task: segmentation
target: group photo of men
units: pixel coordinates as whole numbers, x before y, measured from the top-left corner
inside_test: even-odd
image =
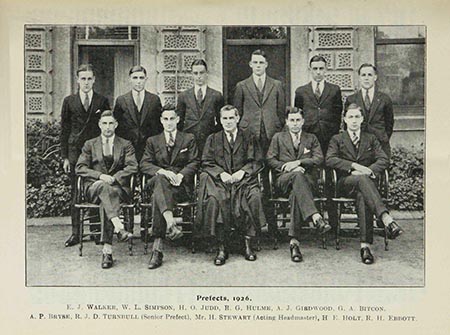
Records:
[[[98,247],[97,267],[103,270],[115,268],[118,275],[129,257],[123,250],[126,245],[135,258],[145,258],[145,269],[155,270],[175,261],[179,275],[189,268],[191,260],[177,262],[179,251],[187,260],[206,254],[212,267],[227,268],[229,262],[246,264],[262,262],[280,244],[284,259],[302,271],[302,264],[316,263],[310,240],[321,240],[327,253],[339,253],[339,241],[344,208],[353,213],[352,229],[357,232],[345,244],[353,244],[351,262],[382,267],[387,261],[373,252],[392,239],[392,262],[396,262],[395,246],[402,243],[402,234],[408,235],[408,228],[398,222],[390,210],[381,185],[387,183],[392,160],[391,139],[394,129],[394,108],[390,94],[378,88],[379,72],[371,60],[361,61],[354,74],[358,82],[354,93],[344,96],[340,86],[328,81],[329,61],[322,53],[312,54],[306,62],[308,82],[294,89],[291,99],[283,81],[270,76],[267,71],[276,60],[259,47],[245,54],[251,75],[240,81],[226,94],[210,86],[209,77],[216,77],[205,57],[193,57],[187,69],[192,86],[178,92],[171,103],[164,102],[164,97],[148,90],[148,79],[157,70],[133,63],[121,77],[127,76],[129,88],[112,100],[96,90],[96,79],[106,75],[89,62],[79,64],[75,71],[76,91],[63,99],[60,122],[61,171],[70,179],[71,198],[70,211],[71,231],[63,241],[55,241],[63,252],[79,249],[80,255]]]

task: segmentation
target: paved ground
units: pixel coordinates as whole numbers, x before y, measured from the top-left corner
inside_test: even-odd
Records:
[[[83,257],[78,257],[78,247],[64,248],[64,242],[70,233],[70,227],[66,225],[37,224],[27,227],[27,285],[32,286],[292,286],[424,286],[424,258],[423,219],[407,219],[397,221],[406,231],[398,240],[390,241],[390,251],[384,251],[383,237],[376,236],[373,250],[375,257],[375,264],[368,266],[360,262],[358,237],[347,234],[341,241],[342,248],[338,252],[334,247],[334,240],[328,240],[328,250],[321,249],[314,235],[307,235],[302,242],[302,252],[304,256],[304,263],[294,263],[290,261],[287,240],[282,243],[279,250],[272,250],[272,245],[265,240],[256,262],[248,262],[240,254],[232,254],[226,264],[220,268],[212,264],[214,255],[203,252],[192,254],[183,246],[168,244],[165,249],[163,266],[156,270],[147,270],[148,256],[143,254],[143,244],[136,239],[133,256],[128,255],[126,244],[117,243],[113,246],[115,262],[113,269],[104,270],[100,269],[101,255],[101,246],[97,246],[92,242],[85,243]]]

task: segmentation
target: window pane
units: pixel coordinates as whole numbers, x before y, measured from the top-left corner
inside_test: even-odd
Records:
[[[85,26],[79,26],[75,28],[76,38],[80,40],[85,39],[125,39],[138,40],[138,27],[131,27],[131,31],[129,30],[129,26],[88,26],[88,30]]]
[[[387,45],[377,45],[377,56],[376,54],[378,73],[378,85],[381,91],[385,92],[392,98],[394,105],[424,107],[424,60],[425,44],[389,44]]]
[[[287,31],[286,27],[276,26],[269,27],[267,26],[237,26],[235,27],[226,27],[226,38],[229,39],[285,39],[287,36]]]
[[[377,39],[394,39],[415,38],[425,38],[425,26],[379,26],[377,29]]]

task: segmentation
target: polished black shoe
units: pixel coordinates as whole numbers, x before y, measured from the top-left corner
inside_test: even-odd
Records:
[[[113,261],[112,254],[105,254],[105,252],[102,256],[102,260],[101,267],[104,269],[108,269],[112,267],[113,265]]]
[[[315,226],[319,234],[323,234],[331,230],[331,226],[324,221],[322,217],[321,217],[315,222]]]
[[[387,237],[390,239],[395,239],[403,233],[403,231],[401,227],[394,221],[387,226]]]
[[[249,261],[256,261],[257,257],[257,256],[251,248],[246,248],[245,253],[245,259]]]
[[[302,262],[303,260],[302,254],[301,254],[299,246],[295,244],[291,244],[290,246],[291,260],[294,262]]]
[[[225,251],[218,251],[216,256],[214,260],[214,264],[217,266],[219,266],[224,265],[226,261],[228,258],[228,253]]]
[[[69,247],[74,246],[80,243],[80,240],[78,235],[72,234],[65,243],[65,247]]]
[[[157,250],[153,250],[155,251],[152,251],[151,256],[148,267],[150,269],[155,269],[161,266],[162,264],[163,257],[163,253]]]
[[[129,240],[132,236],[132,234],[128,232],[124,229],[121,229],[118,233],[117,231],[117,235],[119,242],[125,242]]]
[[[361,259],[364,264],[368,264],[368,265],[373,263],[374,261],[374,257],[371,252],[369,248],[367,247],[363,247],[365,248],[361,248],[360,252],[361,256]]]

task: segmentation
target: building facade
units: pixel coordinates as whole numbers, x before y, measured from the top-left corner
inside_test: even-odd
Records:
[[[208,64],[210,86],[223,92],[225,101],[231,103],[235,84],[251,74],[248,63],[252,50],[263,49],[268,56],[269,65],[267,73],[285,83],[287,105],[293,104],[295,88],[310,81],[307,64],[312,55],[319,54],[324,56],[328,64],[327,80],[340,86],[344,99],[358,88],[357,68],[363,63],[374,63],[378,69],[378,88],[392,97],[394,105],[395,123],[392,145],[418,145],[424,142],[425,98],[425,53],[426,49],[425,26],[304,26],[250,27],[230,26],[57,26],[27,25],[24,32],[25,74],[25,104],[27,118],[38,118],[44,121],[59,120],[63,98],[77,90],[75,72],[79,64],[92,63],[96,69],[95,90],[108,97],[111,107],[116,98],[129,90],[128,71],[131,66],[141,63],[148,71],[147,89],[158,94],[164,104],[175,102],[179,92],[192,86],[192,79],[189,73],[192,61],[197,58],[204,58]]]

